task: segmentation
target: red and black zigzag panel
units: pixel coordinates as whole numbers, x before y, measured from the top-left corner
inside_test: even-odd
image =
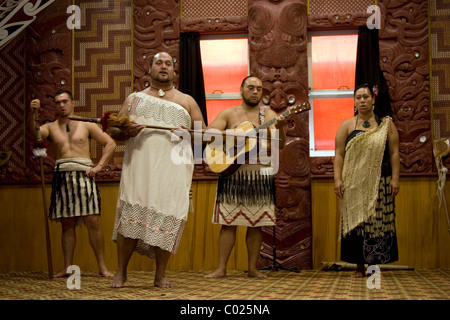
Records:
[[[21,34],[2,47],[0,57],[0,120],[0,151],[11,151],[12,153],[9,162],[9,166],[19,167],[24,165],[24,108],[25,90],[24,51],[24,35]]]

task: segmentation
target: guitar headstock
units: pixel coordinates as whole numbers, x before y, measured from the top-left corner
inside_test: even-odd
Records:
[[[295,113],[295,114],[310,110],[311,108],[310,103],[307,101],[306,101],[300,105],[297,105],[289,109],[290,113]]]

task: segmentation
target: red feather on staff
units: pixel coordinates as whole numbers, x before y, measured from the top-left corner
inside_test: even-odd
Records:
[[[103,130],[105,132],[107,130],[108,126],[108,121],[111,115],[111,112],[107,111],[109,112],[105,112],[105,114],[100,118],[100,122]]]
[[[82,121],[89,122],[100,123],[104,132],[110,127],[117,127],[123,129],[129,126],[131,123],[128,117],[118,117],[110,112],[105,112],[105,114],[100,118],[90,118],[75,116],[69,116],[68,118],[72,120]]]

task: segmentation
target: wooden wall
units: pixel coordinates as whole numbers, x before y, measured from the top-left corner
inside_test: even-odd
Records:
[[[436,195],[436,177],[427,177],[402,178],[396,204],[399,254],[399,261],[394,264],[421,269],[450,267],[450,234],[444,207],[439,210]],[[0,272],[19,271],[47,271],[47,265],[42,200],[40,186],[0,186],[0,268]],[[217,266],[218,256],[217,242],[220,226],[211,224],[211,219],[216,185],[216,181],[193,181],[195,213],[190,215],[181,242],[178,253],[172,256],[168,266],[168,270],[192,270],[201,272],[211,270]],[[333,179],[312,179],[313,269],[320,269],[323,261],[330,262],[339,262],[340,251],[338,239],[339,224],[336,198],[333,191]],[[111,240],[118,192],[118,183],[99,183],[103,212],[101,222],[104,235],[106,263],[109,269],[115,272],[117,265],[116,244]],[[96,261],[88,240],[86,226],[77,227],[77,245],[73,262],[83,270],[93,271],[97,270]],[[245,243],[245,228],[238,228],[238,239],[227,268],[235,270],[247,270],[247,255]],[[61,246],[61,228],[59,223],[51,222],[50,226],[54,272],[59,271],[63,266]],[[129,270],[154,270],[154,261],[135,253],[130,261]],[[450,184],[446,183],[447,201],[450,205]],[[50,185],[46,190],[48,199],[50,195]]]
[[[444,205],[439,210],[438,199],[436,195],[436,177],[429,176],[427,177],[400,177],[400,192],[396,199],[396,222],[399,253],[399,261],[393,264],[404,266],[413,267],[417,269],[428,268],[448,268],[450,264],[450,226],[447,221]],[[339,219],[338,200],[334,193],[334,183],[332,179],[318,179],[313,181],[313,194],[312,198],[313,216],[313,253],[314,269],[321,268],[321,261],[330,262],[339,261],[340,255],[340,242],[338,242],[339,228]],[[446,200],[448,204],[450,199],[448,181],[446,187]]]

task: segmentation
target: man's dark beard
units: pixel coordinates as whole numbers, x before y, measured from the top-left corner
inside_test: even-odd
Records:
[[[151,73],[150,74],[150,78],[153,80],[157,81],[161,83],[168,83],[173,81],[175,79],[172,77],[168,77],[165,79],[160,79],[159,74],[159,72],[156,76]]]
[[[260,101],[259,99],[257,102],[255,102],[249,101],[248,99],[244,98],[243,97],[243,101],[248,105],[253,107],[259,105]]]
[[[156,77],[158,78],[154,80],[156,80],[161,83],[168,83],[173,81],[173,78],[162,79],[158,79],[160,77]]]

